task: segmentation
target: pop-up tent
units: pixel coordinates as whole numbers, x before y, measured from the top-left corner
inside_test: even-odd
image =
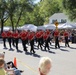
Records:
[[[31,24],[30,23],[27,27],[28,30],[33,31],[37,31],[37,26]]]
[[[20,30],[28,30],[33,31],[37,31],[37,26],[36,26],[32,24],[26,24],[20,28],[22,29]]]
[[[76,27],[74,24],[69,23],[66,23],[58,25],[58,29],[75,29]]]
[[[55,28],[55,25],[47,24],[48,25],[44,25],[45,29],[55,30],[56,26]]]
[[[4,31],[12,30],[12,27],[6,26],[4,26],[3,28],[3,32]]]
[[[39,26],[38,25],[37,30],[45,30],[45,27],[43,26]]]

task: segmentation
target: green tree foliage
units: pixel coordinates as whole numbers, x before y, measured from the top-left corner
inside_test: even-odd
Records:
[[[60,12],[59,4],[58,0],[41,0],[38,4],[34,4],[34,1],[37,1],[35,0],[0,0],[0,16],[1,28],[3,32],[3,27],[4,25],[9,26],[7,25],[12,26],[12,30],[13,30],[19,26],[26,24],[30,24],[29,23],[31,24],[38,25],[43,25],[44,23],[48,23],[49,17],[53,14],[59,12]]]
[[[55,13],[60,12],[60,10],[59,5],[57,0],[41,0],[40,5],[40,12],[41,16],[45,19],[45,22],[48,22],[49,17]]]
[[[76,0],[62,0],[62,6],[64,10],[69,17],[72,21],[75,20],[76,22]]]
[[[0,0],[0,17],[1,29],[1,33],[3,31],[3,27],[5,22],[6,22],[8,18],[8,14],[6,10],[7,8],[7,4],[5,0]]]
[[[44,21],[43,16],[42,18],[39,12],[39,6],[35,5],[33,11],[31,13],[27,13],[28,17],[27,15],[27,20],[29,20],[25,23],[29,22],[27,23],[31,23],[38,26],[39,25],[43,25],[44,23]]]
[[[14,31],[15,26],[17,28],[18,25],[19,25],[19,23],[21,21],[21,18],[23,18],[25,14],[24,14],[25,12],[32,12],[33,11],[33,5],[32,2],[30,0],[0,0],[0,5],[1,7],[0,7],[0,20],[1,20],[1,28],[2,30],[1,31],[3,31],[3,26],[4,26],[4,23],[7,25],[9,24],[10,26],[12,26],[12,29]],[[6,23],[4,22],[6,18],[7,21],[6,21]],[[8,20],[7,19],[8,19]]]

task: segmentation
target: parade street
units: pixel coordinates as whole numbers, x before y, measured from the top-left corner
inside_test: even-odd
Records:
[[[6,62],[11,61],[13,61],[16,56],[17,63],[17,67],[19,70],[23,70],[24,72],[23,71],[22,75],[38,75],[38,66],[40,58],[46,56],[50,57],[52,60],[52,68],[50,73],[48,74],[51,75],[75,75],[76,73],[76,44],[70,44],[72,43],[68,44],[71,46],[69,47],[65,47],[64,43],[60,43],[60,49],[55,49],[55,46],[54,45],[56,44],[52,43],[52,45],[50,47],[50,51],[46,50],[48,51],[37,49],[36,44],[34,47],[36,52],[35,54],[31,54],[30,51],[30,46],[27,45],[27,48],[28,52],[26,55],[24,51],[23,52],[22,43],[19,43],[19,49],[18,53],[14,47],[11,47],[15,50],[9,50],[9,46],[7,41],[7,45],[6,43],[8,49],[3,49],[3,43],[4,42],[0,41],[0,52],[5,52],[5,60]]]

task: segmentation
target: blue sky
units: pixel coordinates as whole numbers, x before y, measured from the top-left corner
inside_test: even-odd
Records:
[[[37,3],[41,0],[35,0],[34,4],[35,3]]]

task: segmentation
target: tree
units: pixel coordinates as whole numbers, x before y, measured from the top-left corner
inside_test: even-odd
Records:
[[[24,12],[30,11],[29,12],[32,10],[32,6],[29,1],[30,0],[19,0],[21,1],[17,0],[8,0],[8,8],[7,8],[9,15],[12,27],[13,32],[15,27],[16,29],[17,27],[18,26],[20,21],[21,21],[22,16],[24,16]]]
[[[14,22],[13,18],[18,5],[18,3],[14,0],[7,0],[7,9],[9,16],[10,21],[12,28],[13,32],[14,30]]]
[[[57,0],[41,0],[40,5],[40,11],[39,11],[41,15],[45,20],[46,23],[48,23],[48,21],[49,17],[55,13],[60,12],[60,10],[59,5]]]
[[[62,0],[62,6],[65,12],[69,17],[72,21],[76,20],[76,0]]]
[[[36,6],[35,4],[34,9],[32,13],[28,13],[30,14],[28,15],[30,20],[30,23],[34,23],[33,24],[38,26],[40,25],[43,25],[44,23],[44,21],[43,16],[42,18],[39,12],[39,8],[40,8],[37,4]]]
[[[6,0],[0,0],[0,16],[1,28],[1,34],[3,32],[3,28],[4,24],[7,20],[9,16],[8,15],[7,10],[6,12],[7,6]]]

